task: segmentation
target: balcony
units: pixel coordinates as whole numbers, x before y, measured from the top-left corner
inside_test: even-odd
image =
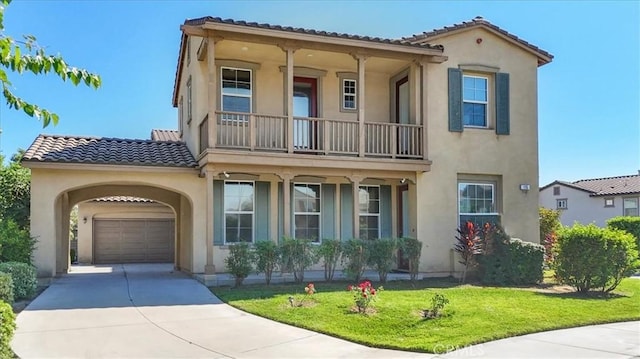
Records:
[[[320,118],[293,117],[290,129],[288,117],[250,113],[227,112],[217,111],[215,124],[207,124],[215,126],[215,143],[210,146],[219,149],[244,150],[252,152],[276,152],[333,156],[368,157],[386,159],[424,160],[424,131],[422,125],[408,124],[365,122],[362,126],[356,121]]]

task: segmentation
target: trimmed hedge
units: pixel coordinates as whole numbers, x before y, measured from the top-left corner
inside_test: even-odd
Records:
[[[25,263],[15,262],[8,262],[4,263],[0,263],[0,272],[10,274],[13,281],[13,291],[16,299],[23,299],[29,297],[35,293],[37,286],[37,275],[36,268],[33,266]]]
[[[10,304],[5,302],[0,302],[0,357],[5,358],[13,358],[15,357],[10,345],[13,337],[16,326],[15,321],[15,315],[12,308]]]
[[[13,281],[11,275],[6,273],[0,273],[0,300],[7,303],[12,304],[14,300]]]
[[[622,230],[627,232],[635,237],[638,248],[640,251],[640,217],[622,216],[612,218],[607,221],[607,228]]]
[[[484,250],[482,255],[477,258],[480,265],[481,282],[489,284],[506,285],[522,285],[537,284],[543,280],[544,246],[535,243],[527,242],[517,239],[512,239],[498,226],[485,227],[482,244]]]
[[[603,292],[609,292],[616,288],[622,279],[631,275],[640,264],[638,257],[638,250],[635,238],[630,234],[624,231],[610,228],[600,228],[592,224],[586,225],[576,224],[572,227],[564,228],[559,234],[556,249],[556,258],[554,264],[557,276],[561,282],[575,287],[578,292],[587,292],[594,289]]]

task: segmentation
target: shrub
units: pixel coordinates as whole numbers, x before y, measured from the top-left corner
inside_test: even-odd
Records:
[[[369,242],[368,245],[367,265],[378,272],[380,282],[386,283],[387,275],[393,268],[396,262],[396,254],[398,247],[396,239],[387,239],[379,238]]]
[[[403,256],[408,262],[409,265],[410,281],[416,281],[419,270],[419,265],[423,243],[417,239],[405,237],[400,239],[399,245],[402,251]]]
[[[357,286],[348,285],[347,289],[353,296],[356,307],[359,313],[365,314],[367,310],[377,298],[377,292],[383,290],[383,287],[380,287],[376,290],[372,285],[370,281],[363,281]]]
[[[454,250],[460,254],[461,260],[459,261],[464,267],[460,281],[464,283],[466,279],[466,275],[469,268],[475,265],[474,256],[481,253],[481,243],[480,238],[481,228],[470,221],[460,225],[457,231],[457,235],[455,236],[456,242],[454,245]]]
[[[235,278],[235,287],[240,286],[244,280],[252,271],[252,264],[253,256],[248,243],[238,243],[230,246],[229,249],[229,254],[225,259],[225,263],[230,274],[232,274]]]
[[[7,273],[0,273],[0,301],[3,301],[7,303],[12,304],[14,300],[13,281],[11,275]]]
[[[338,260],[339,260],[342,254],[342,249],[340,240],[330,239],[324,239],[321,244],[317,248],[317,257],[322,260],[324,267],[324,276],[325,280],[331,282],[333,279]]]
[[[444,295],[440,293],[435,293],[431,300],[431,305],[429,309],[423,310],[423,317],[427,319],[437,318],[437,317],[441,316],[443,308],[449,303],[449,299],[444,296]]]
[[[539,210],[539,218],[540,240],[540,244],[543,244],[546,238],[547,238],[551,235],[555,235],[561,228],[560,217],[561,212],[557,210],[540,207]]]
[[[291,270],[294,274],[294,278],[297,283],[301,283],[304,279],[304,271],[313,264],[315,263],[314,250],[313,252],[311,241],[307,239],[287,238],[285,237],[281,245],[282,260],[287,270]]]
[[[557,276],[561,282],[575,287],[578,292],[587,292],[594,289],[604,292],[609,292],[616,288],[622,279],[632,274],[639,265],[637,244],[633,236],[623,231],[609,228],[600,228],[592,224],[587,225],[575,224],[574,226],[560,231],[556,248],[556,259],[554,264]]]
[[[607,227],[614,229],[622,230],[627,232],[635,237],[638,248],[640,251],[640,217],[622,216],[612,218],[607,221]]]
[[[368,250],[365,242],[360,239],[351,239],[343,243],[342,248],[342,261],[344,265],[344,272],[347,277],[356,281],[359,282],[363,276],[367,261]]]
[[[13,282],[13,287],[15,299],[23,299],[29,297],[35,293],[37,286],[37,275],[36,268],[29,264],[17,262],[6,262],[4,263],[0,263],[0,272],[6,273],[11,275]]]
[[[478,258],[480,269],[481,279],[483,283],[502,285],[516,285],[535,284],[540,282],[543,278],[544,247],[540,244],[525,242],[519,239],[511,239],[499,226],[486,224],[482,233],[482,239],[484,251]]]
[[[256,243],[255,248],[256,270],[259,272],[264,272],[266,284],[269,285],[271,281],[272,275],[277,266],[280,261],[280,249],[274,242],[270,241],[260,241]]]
[[[19,227],[17,223],[10,219],[0,219],[0,245],[1,249],[0,254],[0,262],[8,262],[12,261],[32,264],[32,253],[35,248],[36,240],[30,236],[28,231]]]
[[[14,358],[15,356],[11,348],[10,344],[13,337],[16,326],[15,321],[15,315],[11,306],[10,303],[0,302],[0,357],[5,358]]]

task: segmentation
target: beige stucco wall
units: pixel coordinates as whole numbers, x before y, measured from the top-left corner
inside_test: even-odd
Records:
[[[124,219],[137,219],[141,218],[150,219],[158,218],[167,219],[173,219],[175,216],[171,207],[158,203],[114,202],[102,202],[89,201],[78,204],[78,230],[77,234],[78,242],[78,263],[93,263],[93,221],[97,219],[107,219],[111,218]]]
[[[605,197],[590,197],[588,192],[579,190],[565,186],[560,186],[560,195],[553,195],[553,185],[540,191],[540,206],[551,209],[556,209],[556,199],[567,199],[568,208],[560,211],[560,221],[565,226],[571,226],[576,222],[584,224],[594,223],[598,226],[602,227],[606,226],[606,221],[613,217],[623,215],[623,198],[619,196],[606,198],[613,198],[614,202],[614,207],[605,207],[604,204]]]
[[[451,266],[450,254],[458,221],[457,184],[459,175],[485,175],[498,179],[498,193],[502,194],[498,207],[505,230],[511,236],[534,242],[538,241],[538,177],[537,60],[535,56],[482,29],[475,29],[469,31],[442,37],[431,42],[443,44],[448,61],[441,65],[429,64],[427,110],[429,159],[433,161],[431,172],[418,174],[417,236],[428,245],[423,250],[422,271],[440,271]],[[448,86],[447,69],[451,67],[457,68],[461,64],[472,64],[496,67],[502,72],[510,73],[510,135],[497,136],[494,129],[466,129],[461,133],[448,131]],[[521,192],[519,184],[530,184],[531,190],[527,193]],[[476,43],[477,38],[483,39],[480,45]]]
[[[154,171],[151,167],[136,170],[117,166],[104,166],[91,170],[89,165],[68,167],[64,169],[31,168],[31,234],[39,240],[33,257],[40,277],[50,277],[58,273],[66,271],[68,264],[68,244],[64,244],[67,239],[69,212],[73,205],[90,199],[113,195],[122,195],[137,196],[152,199],[172,207],[173,211],[178,214],[176,219],[179,227],[177,253],[179,267],[185,271],[197,273],[203,272],[206,261],[206,195],[205,179],[198,177],[196,170]]]

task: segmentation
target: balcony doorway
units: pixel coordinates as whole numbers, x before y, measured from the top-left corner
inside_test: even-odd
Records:
[[[294,77],[293,92],[293,114],[294,118],[293,125],[293,135],[294,149],[297,151],[310,151],[314,152],[318,150],[318,121],[311,118],[317,118],[317,79],[313,78],[299,77]]]
[[[410,123],[410,98],[408,77],[404,77],[396,82],[396,107],[396,118],[394,122],[405,125]],[[409,154],[410,138],[410,129],[405,127],[398,129],[397,136],[397,154]]]

